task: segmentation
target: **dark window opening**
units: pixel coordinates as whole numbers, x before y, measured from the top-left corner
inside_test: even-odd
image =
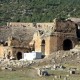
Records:
[[[64,39],[63,46],[63,50],[68,50],[72,49],[72,41],[68,39],[66,39],[65,41]]]
[[[22,59],[22,53],[20,52],[17,53],[17,58],[18,60]]]
[[[45,53],[45,40],[42,40],[41,45],[41,50],[44,55]]]
[[[4,46],[8,46],[8,43],[4,43]]]
[[[42,46],[45,46],[45,40],[42,40]]]

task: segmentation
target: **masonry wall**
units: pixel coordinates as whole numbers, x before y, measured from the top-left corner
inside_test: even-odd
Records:
[[[49,34],[47,36],[43,38],[42,38],[42,35],[44,34],[37,33],[33,36],[33,40],[35,45],[35,51],[38,52],[43,52],[44,51],[45,55],[48,55],[55,51],[62,50],[63,50],[63,44],[64,40],[68,39],[71,40],[72,44],[72,48],[73,47],[77,44],[77,40],[76,29],[75,23],[69,20],[65,21],[67,20],[64,21],[60,20],[55,20],[54,22],[50,23],[37,23],[35,24],[35,28],[37,28],[39,30],[46,30],[44,31],[48,30]],[[24,26],[28,27],[32,26],[33,27],[34,26],[33,23],[9,23],[8,25],[16,27],[17,26],[23,26],[26,27]],[[15,48],[13,50],[14,55],[15,53],[14,57],[18,51],[20,51],[22,52],[26,50],[24,49],[22,49],[22,51],[21,50],[19,47],[19,43],[14,40],[15,41],[10,44],[15,46]],[[41,44],[43,39],[45,40],[45,48],[43,49],[43,46],[40,46],[43,44]],[[25,29],[22,28],[24,27],[19,27],[21,28],[20,32],[22,32],[23,29],[23,33]],[[17,34],[19,34],[17,32],[19,31],[14,32]],[[11,28],[15,30],[17,30],[15,29],[17,28]],[[18,49],[16,45],[16,43],[18,45]],[[27,30],[29,28],[26,28],[26,32]],[[22,35],[26,35],[27,36],[25,33]],[[50,34],[51,31],[53,33]],[[32,28],[31,31],[33,31]],[[16,35],[13,33],[12,33],[12,34]],[[17,29],[18,30],[18,27]],[[45,52],[44,50],[45,49]]]
[[[0,46],[0,57],[4,57],[4,53],[3,55],[4,51],[3,46]]]
[[[0,46],[0,58],[7,58],[7,54],[8,55],[11,57],[15,57],[13,58],[17,59],[17,53],[20,52],[21,52],[23,56],[23,52],[24,53],[28,52],[28,49],[23,47],[12,47],[4,46]]]
[[[52,35],[46,38],[46,40],[45,51],[45,55],[48,55],[55,51],[57,51],[57,45],[58,47],[57,42],[57,37],[54,35]]]
[[[45,50],[45,55],[49,55],[55,51],[62,50],[63,50],[63,44],[64,40],[69,39],[72,43],[72,48],[74,48],[78,41],[77,40],[75,34],[69,34],[71,33],[66,34],[60,33],[62,34],[59,33],[54,34],[56,35],[52,35],[46,38],[45,41],[46,39]]]
[[[12,48],[7,46],[0,46],[0,57],[3,58],[7,58],[7,56],[9,53],[11,57],[12,55]]]
[[[70,21],[56,21],[56,30],[55,28],[56,32],[67,33],[71,33],[76,34],[76,27],[74,22]]]
[[[27,27],[33,27],[33,23],[29,23],[17,22],[9,22],[8,21],[7,26],[16,27],[22,27],[20,26]]]
[[[47,31],[50,30],[54,29],[52,30],[54,30],[55,25],[52,21],[51,23],[47,22],[49,23],[36,23],[36,25],[37,29],[42,30],[46,31],[45,30]]]
[[[21,52],[23,57],[23,53],[29,52],[28,51],[28,49],[23,47],[13,47],[12,50],[12,54],[13,52],[12,56],[17,59],[17,53],[20,52]]]
[[[41,52],[41,41],[42,41],[39,33],[37,31],[34,35],[33,40],[34,40],[35,48],[35,52]]]
[[[18,26],[18,28],[19,28],[23,27],[28,28],[32,27],[30,28],[34,28],[38,30],[44,30],[45,31],[50,30],[54,30],[55,26],[55,23],[53,22],[49,22],[43,23],[45,22],[41,23],[28,23],[16,22],[9,22],[8,21],[7,26],[11,27],[16,30]]]
[[[46,38],[45,43],[45,55],[49,55],[50,51],[50,36]]]
[[[76,34],[70,33],[65,34],[61,33],[62,34],[59,33],[57,37],[58,37],[57,40],[57,45],[58,43],[57,49],[59,50],[63,50],[63,44],[64,40],[65,40],[69,39],[72,43],[72,48],[74,48],[78,41],[77,42],[77,37],[74,35]]]

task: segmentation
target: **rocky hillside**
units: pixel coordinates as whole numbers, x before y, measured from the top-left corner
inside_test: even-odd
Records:
[[[6,23],[7,22],[14,22],[12,21],[17,22],[48,22],[52,21],[55,17],[61,18],[59,17],[66,17],[64,18],[69,17],[80,17],[80,0],[0,0],[0,25],[2,25]]]

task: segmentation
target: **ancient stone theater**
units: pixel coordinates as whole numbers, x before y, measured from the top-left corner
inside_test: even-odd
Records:
[[[11,22],[7,23],[7,26],[5,27],[0,27],[0,57],[4,58],[7,57],[11,57],[11,56],[17,59],[21,59],[23,55],[23,53],[31,51],[40,52],[42,52],[45,56],[49,55],[54,52],[60,50],[70,50],[74,48],[79,42],[80,34],[80,27],[78,23],[76,23],[70,19],[65,20],[61,19],[55,19],[51,22],[41,23],[25,23],[15,22]]]

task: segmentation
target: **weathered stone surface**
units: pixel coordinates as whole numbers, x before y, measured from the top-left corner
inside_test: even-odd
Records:
[[[42,68],[39,69],[38,67],[37,72],[39,76],[49,76],[48,72],[45,70],[40,69]]]
[[[70,69],[70,74],[75,74],[75,71],[71,70]]]

